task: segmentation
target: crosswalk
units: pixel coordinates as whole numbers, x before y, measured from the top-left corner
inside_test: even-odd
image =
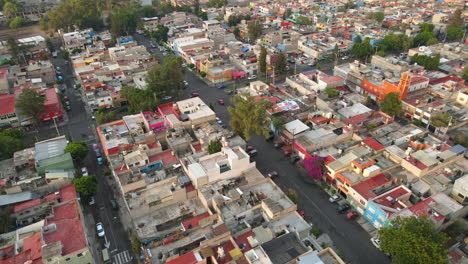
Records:
[[[113,262],[113,264],[124,264],[131,263],[133,259],[133,257],[128,250],[121,252],[112,256]]]

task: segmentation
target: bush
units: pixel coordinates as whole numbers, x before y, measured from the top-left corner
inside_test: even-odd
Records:
[[[327,246],[325,242],[322,242],[321,245],[322,248],[326,248]]]
[[[311,234],[314,235],[315,238],[317,238],[321,235],[321,231],[317,228],[316,229],[315,227],[311,229]]]
[[[132,250],[135,255],[140,256],[141,254],[141,242],[136,235],[132,234],[131,239],[132,246]]]
[[[368,130],[371,130],[378,127],[380,125],[376,123],[372,123],[374,124],[369,124],[366,126]]]
[[[334,98],[338,96],[339,96],[339,92],[337,90],[330,88],[326,88],[325,91],[327,94],[329,98]]]
[[[201,71],[200,70],[199,75],[204,78],[205,76],[206,78],[207,73],[203,71]]]
[[[289,189],[286,194],[287,194],[288,198],[295,204],[297,205],[299,201],[299,198],[295,190],[291,189]]]

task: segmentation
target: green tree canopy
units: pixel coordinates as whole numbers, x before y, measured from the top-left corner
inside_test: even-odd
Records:
[[[395,92],[391,92],[386,95],[385,98],[382,103],[382,107],[381,110],[391,116],[397,116],[401,114],[402,110],[402,104],[399,98],[400,94]]]
[[[251,42],[255,42],[262,33],[262,24],[260,21],[256,20],[254,21],[252,21],[248,22],[248,27],[247,25],[249,39]]]
[[[410,60],[411,63],[416,63],[421,66],[422,66],[427,70],[436,70],[439,68],[440,58],[441,58],[440,54],[435,55],[437,56],[431,57],[431,56],[415,54]]]
[[[242,93],[231,98],[231,102],[233,106],[228,106],[228,112],[230,113],[231,117],[230,125],[235,133],[237,133],[247,140],[250,140],[251,137],[256,134],[261,135],[268,136],[269,132],[269,122],[267,118],[266,110],[271,108],[272,103],[263,99],[256,101],[254,99],[250,94]]]
[[[9,27],[13,29],[21,27],[25,22],[24,18],[22,17],[16,16],[18,17],[16,17],[10,22]]]
[[[108,123],[116,120],[117,119],[117,115],[113,112],[99,112],[95,114],[95,118],[97,123],[100,124]]]
[[[22,139],[11,136],[5,135],[2,132],[0,135],[0,160],[8,159],[13,157],[14,152],[24,149],[25,145]]]
[[[468,65],[465,65],[464,67],[462,76],[465,81],[465,85],[466,84],[468,83]]]
[[[137,13],[137,9],[129,7],[122,7],[120,8],[115,8],[110,16],[110,30],[111,34],[115,37],[130,35],[135,33],[137,26],[140,22],[140,18],[139,18]]]
[[[334,98],[339,96],[339,92],[336,90],[332,88],[326,88],[325,91],[326,95],[327,93],[328,98]]]
[[[310,19],[308,17],[304,16],[299,16],[295,18],[296,24],[303,25],[311,25],[312,23]]]
[[[384,12],[373,12],[368,15],[368,17],[375,20],[376,22],[381,23],[382,23],[385,17],[384,14]]]
[[[445,113],[441,113],[434,115],[432,115],[430,119],[433,126],[434,125],[436,127],[448,127],[451,121],[451,116],[449,113],[443,112]]]
[[[42,20],[41,24],[47,29],[54,31],[61,28],[66,29],[72,29],[74,25],[78,26],[80,28],[94,28],[95,30],[99,29],[103,26],[97,0],[64,0],[54,9],[46,13]]]
[[[83,160],[87,155],[89,150],[85,142],[81,141],[79,142],[71,142],[65,147],[64,151],[70,153],[73,159],[79,162]]]
[[[413,217],[401,218],[399,217],[393,221],[389,227],[379,229],[378,234],[381,241],[381,249],[385,252],[391,253],[392,261],[399,264],[444,264],[448,262],[447,252],[445,248],[446,236],[442,233],[436,232],[434,222],[426,217]]]
[[[24,135],[23,132],[18,129],[10,128],[6,129],[5,129],[1,131],[0,132],[0,136],[7,136],[18,139],[22,139]]]
[[[209,154],[213,154],[221,151],[222,148],[222,144],[220,140],[211,140],[208,146],[208,150]]]
[[[141,252],[141,242],[135,234],[132,234],[131,239],[132,248],[132,252],[137,256],[140,256]]]
[[[97,181],[95,176],[94,175],[90,175],[88,176],[84,176],[77,178],[73,179],[72,182],[75,186],[76,191],[80,193],[80,195],[84,197],[85,199],[89,198],[96,193],[97,189]]]
[[[207,4],[208,7],[214,7],[219,8],[227,5],[228,1],[226,0],[209,0]]]
[[[283,15],[283,19],[285,20],[289,18],[292,14],[292,9],[290,8],[286,8],[286,9]]]
[[[18,13],[22,11],[21,5],[16,1],[10,0],[8,2],[7,0],[3,6],[3,15],[11,19],[17,16]]]
[[[159,104],[159,100],[154,93],[150,90],[144,90],[140,89],[130,86],[123,86],[120,92],[121,97],[127,99],[129,103],[129,112],[133,114],[146,111],[154,111],[158,104]]]
[[[452,41],[460,40],[463,36],[464,32],[462,28],[461,27],[457,27],[449,26],[447,29],[447,40]]]
[[[462,11],[461,9],[457,9],[450,18],[448,22],[448,27],[460,27],[464,26],[464,20],[462,17]]]
[[[468,148],[468,135],[466,135],[462,133],[456,133],[452,138],[453,143],[455,144],[459,144],[467,148]]]
[[[413,40],[406,35],[404,34],[399,34],[391,33],[387,35],[386,35],[382,41],[379,45],[379,50],[383,50],[386,52],[399,53],[403,52],[407,52],[409,49],[413,44]]]
[[[429,45],[437,43],[437,39],[433,32],[431,31],[423,31],[415,36],[413,40],[413,45],[414,47],[418,47],[424,45]]]
[[[184,81],[184,71],[182,65],[182,58],[172,55],[168,55],[170,56],[166,56],[163,64],[154,66],[149,70],[147,75],[146,80],[148,84],[148,89],[159,99],[166,95],[175,96],[184,86],[183,79]]]
[[[156,30],[149,33],[152,38],[155,38],[158,42],[162,43],[163,42],[167,42],[168,38],[168,36],[169,28],[161,24],[158,24]]]
[[[45,113],[45,108],[44,106],[45,98],[38,93],[34,90],[29,88],[24,88],[16,100],[16,107],[20,109],[21,113],[26,116],[32,117],[32,118],[35,123],[39,123],[41,119],[41,115]]]
[[[287,73],[287,62],[286,57],[284,53],[280,53],[275,63],[275,75],[280,76],[286,73]]]
[[[421,30],[424,32],[433,32],[434,28],[434,25],[430,23],[422,23],[417,25],[421,28]]]
[[[358,42],[354,43],[354,44],[351,50],[351,53],[358,58],[362,60],[365,59],[373,53],[373,49],[369,41],[364,41],[360,43]]]
[[[284,129],[285,125],[287,122],[286,118],[285,117],[281,115],[282,116],[276,116],[272,117],[271,122],[272,120],[272,124],[275,129],[275,130],[280,131],[283,129]]]
[[[266,62],[267,51],[265,47],[261,46],[261,48],[258,61],[258,68],[260,73],[262,74],[266,74],[267,65]]]
[[[1,213],[0,216],[0,231],[2,234],[5,233],[12,231],[12,229],[16,226],[15,219],[11,217],[7,214],[5,213]]]

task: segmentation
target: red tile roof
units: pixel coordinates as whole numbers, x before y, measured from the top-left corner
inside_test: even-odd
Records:
[[[411,193],[412,192],[400,185],[392,190],[391,192],[387,193],[383,196],[376,198],[373,202],[386,207],[391,208],[397,209],[398,208],[403,209],[404,207],[400,204],[397,202],[392,204],[392,201],[394,201],[399,198],[405,195],[410,195]]]
[[[40,198],[15,205],[13,209],[13,212],[18,212],[44,203],[49,202],[53,200],[61,199],[61,202],[65,202],[77,198],[77,195],[75,190],[74,185],[70,185],[63,187],[58,193],[52,193],[45,196],[42,199]]]
[[[2,94],[4,95],[0,95],[0,116],[7,115],[5,114],[10,114],[15,112],[15,108],[16,98],[14,94]]]
[[[208,213],[204,213],[204,214],[199,215],[187,220],[182,222],[183,227],[187,230],[191,228],[194,228],[198,226],[200,221],[201,220],[205,218],[209,217],[209,215]],[[190,224],[190,228],[189,226]]]
[[[45,99],[44,105],[50,105],[57,104],[59,102],[59,98],[55,90],[55,88],[50,88],[45,91],[45,95],[46,101]]]
[[[248,237],[250,237],[254,235],[254,233],[253,231],[249,231],[249,232],[243,234],[239,236],[235,239],[236,242],[239,247],[242,245],[240,244],[245,244],[245,246],[243,250],[243,252],[245,252],[249,251],[252,247],[248,241]]]
[[[197,145],[193,145],[193,149],[194,148],[196,152],[200,152],[202,149],[202,145],[200,144],[195,144]]]
[[[198,252],[190,252],[171,260],[166,262],[166,264],[197,264],[201,259],[201,257]]]
[[[385,147],[381,144],[372,138],[370,136],[362,141],[362,143],[366,145],[372,149],[376,151],[379,151],[385,149]]]
[[[178,161],[178,159],[177,157],[173,155],[171,150],[166,150],[168,151],[165,151],[149,157],[149,163],[152,163],[160,160],[161,161],[162,161],[164,165],[166,165],[174,163]]]
[[[0,264],[20,264],[18,263],[25,264],[23,263],[32,264],[42,264],[42,244],[41,233],[37,231],[37,233],[28,237],[23,239],[23,251],[20,253],[13,256],[9,258],[4,258],[0,259]],[[13,254],[13,247],[8,247],[1,250],[8,254]]]
[[[217,247],[213,247],[213,249],[215,256],[219,264],[222,264],[230,262],[232,259],[231,255],[228,253],[235,248],[235,247],[231,241],[227,241],[227,242]],[[224,252],[224,257],[220,258],[222,257],[218,256],[218,248],[221,247],[222,247]]]
[[[361,195],[364,199],[368,200],[368,199],[376,197],[377,196],[375,193],[371,192],[378,187],[381,186],[390,181],[390,179],[388,179],[384,173],[381,173],[371,178],[357,184],[351,187],[355,190],[355,191]]]
[[[427,205],[432,202],[437,203],[432,197],[430,197],[410,207],[409,208],[409,209],[415,216],[420,217],[425,216],[431,218],[432,218],[438,222],[444,219],[446,217]],[[436,212],[437,216],[435,214]]]
[[[48,244],[61,241],[62,245],[62,255],[67,255],[77,251],[86,247],[86,239],[79,211],[78,200],[72,200],[65,204],[57,206],[53,208],[53,217],[45,220],[47,225],[54,223],[56,226],[56,231],[43,235],[46,242]]]

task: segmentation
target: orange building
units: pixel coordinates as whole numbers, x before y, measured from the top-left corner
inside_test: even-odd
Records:
[[[406,98],[410,89],[413,80],[418,83],[422,81],[428,84],[429,79],[425,77],[419,76],[415,76],[411,73],[407,72],[403,72],[398,85],[393,84],[385,80],[382,82],[381,86],[372,83],[366,79],[363,80],[361,87],[366,93],[370,94],[375,96],[377,101],[382,101],[388,93],[395,92],[400,94],[400,101]]]

